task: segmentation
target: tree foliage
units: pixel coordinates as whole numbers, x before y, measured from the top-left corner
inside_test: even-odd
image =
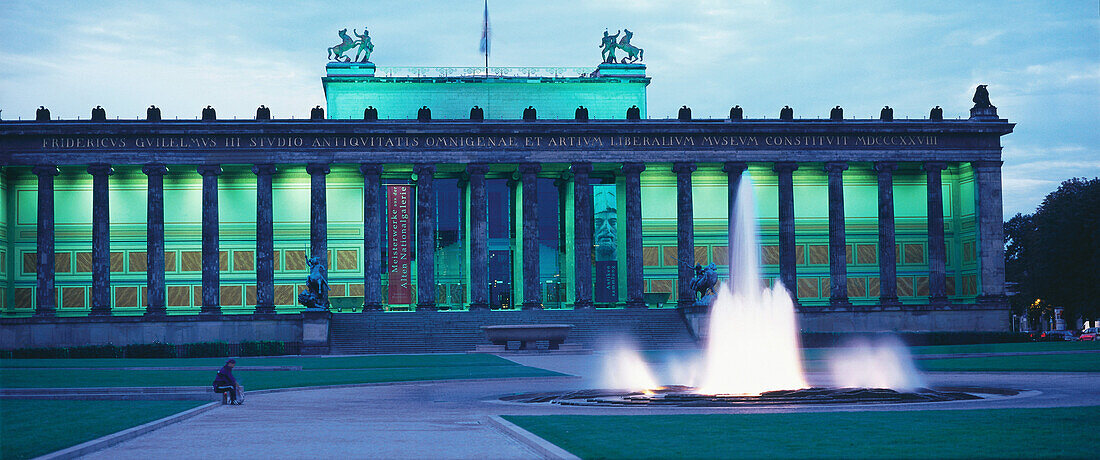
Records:
[[[1012,299],[1013,307],[1019,311],[1036,304],[1038,298],[1044,306],[1065,308],[1065,318],[1097,319],[1100,315],[1100,219],[1100,178],[1090,179],[1075,178],[1063,182],[1059,188],[1047,196],[1034,214],[1028,215],[1018,214],[1005,223],[1006,257],[1006,280],[1016,283],[1018,293]],[[1031,313],[1036,313],[1035,308],[1030,308]]]

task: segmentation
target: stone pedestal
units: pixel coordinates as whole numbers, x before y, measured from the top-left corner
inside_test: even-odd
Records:
[[[979,107],[974,107],[970,109],[970,120],[987,121],[993,121],[1000,120],[995,106],[981,108]]]
[[[320,355],[329,353],[329,329],[332,313],[326,310],[306,310],[301,313],[302,317],[302,322],[301,355]]]
[[[326,65],[326,72],[328,76],[364,76],[366,77],[375,76],[376,68],[375,64],[370,62],[331,62]],[[347,54],[353,54],[350,50]]]

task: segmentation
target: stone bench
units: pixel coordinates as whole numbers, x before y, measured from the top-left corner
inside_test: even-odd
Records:
[[[564,324],[525,324],[521,325],[498,325],[480,326],[493,345],[502,351],[513,350],[533,350],[538,348],[538,342],[545,342],[549,350],[559,350],[574,325]],[[479,347],[482,351],[486,347]]]

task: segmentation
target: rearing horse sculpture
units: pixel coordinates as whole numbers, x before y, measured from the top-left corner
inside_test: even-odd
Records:
[[[342,40],[341,43],[328,48],[328,53],[329,59],[333,59],[336,61],[350,62],[350,57],[344,56],[344,53],[359,46],[360,42],[352,39],[346,32],[347,28],[340,30],[338,33]]]

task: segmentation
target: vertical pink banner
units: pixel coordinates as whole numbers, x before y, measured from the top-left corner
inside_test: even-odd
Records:
[[[411,185],[387,185],[388,214],[387,218],[388,264],[388,304],[412,304],[411,285],[410,228],[410,205]]]

